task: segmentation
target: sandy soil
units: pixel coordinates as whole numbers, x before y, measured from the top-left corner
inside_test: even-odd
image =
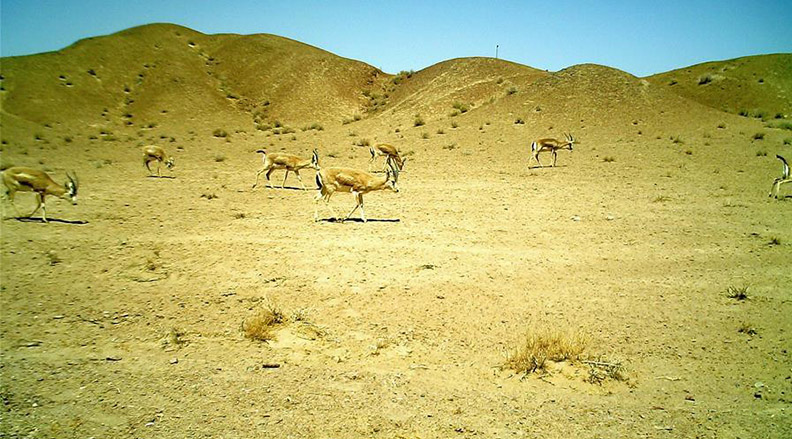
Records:
[[[770,200],[766,194],[781,165],[773,158],[782,134],[769,134],[761,147],[750,141],[751,125],[734,117],[725,129],[679,131],[686,139],[683,146],[658,133],[614,137],[592,129],[573,153],[561,151],[557,168],[526,169],[528,129],[508,121],[463,125],[423,140],[410,130],[403,139],[386,139],[411,155],[397,194],[380,192],[364,196],[370,222],[313,222],[313,192],[293,189],[250,188],[261,159],[253,152],[265,140],[237,135],[230,143],[210,137],[177,143],[175,178],[147,178],[136,142],[99,143],[76,138],[73,145],[32,147],[29,155],[6,148],[4,159],[29,166],[42,156],[60,181],[64,169],[77,169],[81,183],[80,205],[50,200],[49,218],[87,223],[18,221],[3,200],[2,243],[2,406],[0,437],[193,438],[515,437],[776,438],[792,436],[791,399],[792,199]],[[587,355],[627,366],[626,380],[590,384],[585,363],[551,365],[549,373],[525,375],[502,367],[527,332],[545,329],[578,330],[588,335]],[[367,166],[368,151],[353,145],[343,129],[325,131],[301,135],[298,141],[266,139],[278,149],[305,154],[319,144],[323,165]],[[287,318],[270,343],[246,339],[241,323],[266,306],[278,307]],[[331,202],[339,213],[353,207],[351,195],[337,194]],[[740,301],[726,297],[727,287],[748,287],[749,299]],[[25,211],[33,207],[32,195],[19,193],[16,204]],[[357,132],[381,132],[373,125],[362,125]],[[306,171],[303,179],[312,186],[313,173]],[[756,334],[737,332],[744,323]],[[757,147],[771,152],[757,157]]]

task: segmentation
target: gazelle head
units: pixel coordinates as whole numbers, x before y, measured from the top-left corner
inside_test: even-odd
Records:
[[[571,151],[573,151],[573,145],[576,141],[573,136],[569,133],[566,133],[565,136],[567,143],[566,147]]]
[[[312,153],[311,163],[311,167],[316,170],[320,170],[319,163],[319,157],[317,149],[314,149]]]
[[[79,184],[76,174],[70,174],[67,172],[68,181],[65,182],[64,186],[66,189],[66,193],[64,194],[64,198],[68,198],[74,206],[77,204],[77,192]]]
[[[397,184],[399,175],[399,169],[394,163],[392,159],[388,158],[387,161],[388,168],[386,171],[386,186],[394,192],[398,194],[399,190]]]
[[[171,168],[175,167],[175,159],[172,157],[168,157],[164,163],[168,169],[173,169]]]

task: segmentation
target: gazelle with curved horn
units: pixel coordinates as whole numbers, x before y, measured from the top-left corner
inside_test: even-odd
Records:
[[[265,149],[260,149],[255,152],[262,154],[263,166],[256,174],[256,180],[252,188],[253,189],[257,186],[260,174],[266,171],[267,185],[271,188],[270,176],[273,171],[285,168],[286,172],[281,187],[283,189],[287,178],[290,171],[295,173],[303,189],[307,190],[303,183],[299,173],[299,170],[309,167],[319,171],[318,154],[316,149],[313,150],[311,159],[305,159],[295,155],[283,153],[267,153]]]
[[[6,193],[15,211],[19,214],[14,203],[14,196],[17,191],[30,192],[36,193],[37,205],[33,212],[27,217],[32,217],[41,207],[43,215],[43,222],[48,222],[46,216],[45,196],[50,195],[64,199],[68,199],[73,205],[77,205],[77,192],[79,181],[75,175],[67,174],[68,180],[62,185],[55,182],[48,174],[41,170],[25,167],[11,167],[2,172],[2,179],[7,189]]]
[[[392,160],[396,167],[401,171],[406,163],[407,159],[403,159],[400,155],[396,147],[386,144],[380,144],[370,148],[371,159],[369,160],[370,165],[374,163],[378,157],[386,157],[386,167],[388,159]]]
[[[381,190],[391,190],[396,193],[400,192],[397,185],[399,174],[399,170],[389,158],[387,162],[388,168],[384,176],[379,176],[363,171],[350,168],[334,167],[322,169],[316,174],[316,181],[319,191],[314,198],[316,204],[323,200],[332,213],[334,218],[339,218],[329,204],[330,197],[336,192],[349,192],[355,197],[356,205],[342,221],[350,218],[357,208],[360,208],[363,222],[367,222],[363,205],[363,195],[370,192]],[[315,207],[314,221],[319,221],[318,212],[318,203]]]
[[[772,197],[775,191],[775,197],[777,200],[779,190],[781,185],[789,183],[792,183],[792,178],[790,178],[790,168],[786,160],[780,155],[776,155],[776,158],[782,161],[783,166],[782,175],[781,177],[775,178],[769,195]]]
[[[534,159],[542,168],[543,166],[539,160],[539,153],[543,151],[551,151],[552,153],[553,161],[551,166],[555,167],[557,159],[557,151],[560,149],[567,149],[571,151],[573,150],[573,145],[576,141],[571,134],[565,134],[565,140],[561,141],[554,138],[543,138],[535,140],[531,145],[531,157],[529,160],[529,166]]]
[[[143,160],[145,165],[148,170],[150,175],[152,174],[150,167],[150,162],[157,161],[157,176],[160,176],[160,166],[163,162],[170,171],[175,165],[175,161],[172,156],[168,156],[163,148],[155,145],[143,146]]]

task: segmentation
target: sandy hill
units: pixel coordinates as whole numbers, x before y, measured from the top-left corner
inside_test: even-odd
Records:
[[[792,54],[774,54],[744,57],[723,61],[708,62],[651,76],[646,79],[679,95],[723,111],[767,119],[782,115],[789,117],[792,112]]]
[[[361,91],[383,75],[377,69],[286,38],[269,35],[242,36],[236,35],[205,35],[180,26],[157,24],[138,27],[107,36],[83,40],[57,52],[3,59],[3,111],[9,115],[40,124],[84,124],[119,125],[141,128],[181,121],[229,120],[239,124],[309,121],[320,122],[359,112],[366,100]]]

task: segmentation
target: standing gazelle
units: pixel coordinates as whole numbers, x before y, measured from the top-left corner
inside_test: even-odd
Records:
[[[789,183],[792,183],[792,178],[790,178],[790,168],[786,160],[780,155],[776,155],[777,159],[781,160],[783,164],[782,176],[774,179],[769,196],[773,197],[773,192],[775,192],[775,197],[777,200],[779,190],[781,185]]]
[[[576,141],[571,134],[565,134],[565,141],[560,141],[554,138],[543,138],[535,140],[531,145],[531,156],[528,163],[530,167],[530,163],[534,160],[538,163],[540,167],[543,167],[539,159],[539,153],[543,151],[551,151],[552,153],[553,161],[551,166],[555,167],[557,159],[557,150],[562,149],[566,149],[573,150],[573,145]]]
[[[407,160],[401,157],[396,147],[386,144],[380,144],[370,148],[371,159],[369,160],[370,165],[374,163],[378,157],[386,157],[386,166],[389,159],[392,161],[401,172]]]
[[[329,204],[330,197],[336,192],[349,192],[355,197],[356,205],[342,221],[348,220],[359,206],[363,222],[367,222],[363,205],[363,195],[369,192],[388,189],[396,193],[400,192],[397,185],[399,170],[391,160],[387,160],[388,168],[384,176],[377,176],[367,172],[350,168],[333,167],[322,169],[316,174],[316,181],[319,191],[314,198],[316,204],[323,199],[326,205],[333,214],[333,218],[339,218]],[[318,203],[315,207],[314,221],[319,221],[318,212]]]
[[[163,148],[155,145],[143,146],[143,161],[151,177],[152,172],[150,168],[150,162],[157,161],[157,176],[160,176],[160,164],[164,162],[167,168],[171,169],[176,165],[173,157],[167,155]]]
[[[270,181],[270,176],[273,171],[280,169],[285,169],[286,171],[281,187],[283,189],[287,178],[290,171],[295,173],[303,189],[307,190],[303,183],[299,173],[299,169],[312,168],[319,171],[318,157],[318,153],[316,149],[313,150],[311,159],[305,159],[295,155],[283,153],[267,153],[265,149],[260,149],[255,152],[262,154],[263,166],[257,173],[255,182],[251,189],[253,189],[257,186],[260,174],[266,171],[267,186],[273,188]]]
[[[19,214],[14,203],[14,196],[17,191],[24,191],[36,193],[37,205],[33,212],[27,217],[32,217],[41,207],[43,221],[47,224],[45,198],[48,195],[70,200],[73,205],[77,205],[77,198],[78,180],[76,175],[73,176],[67,173],[68,180],[62,185],[57,183],[46,173],[40,170],[26,167],[11,167],[2,172],[2,179],[7,189],[6,193],[15,211]]]

